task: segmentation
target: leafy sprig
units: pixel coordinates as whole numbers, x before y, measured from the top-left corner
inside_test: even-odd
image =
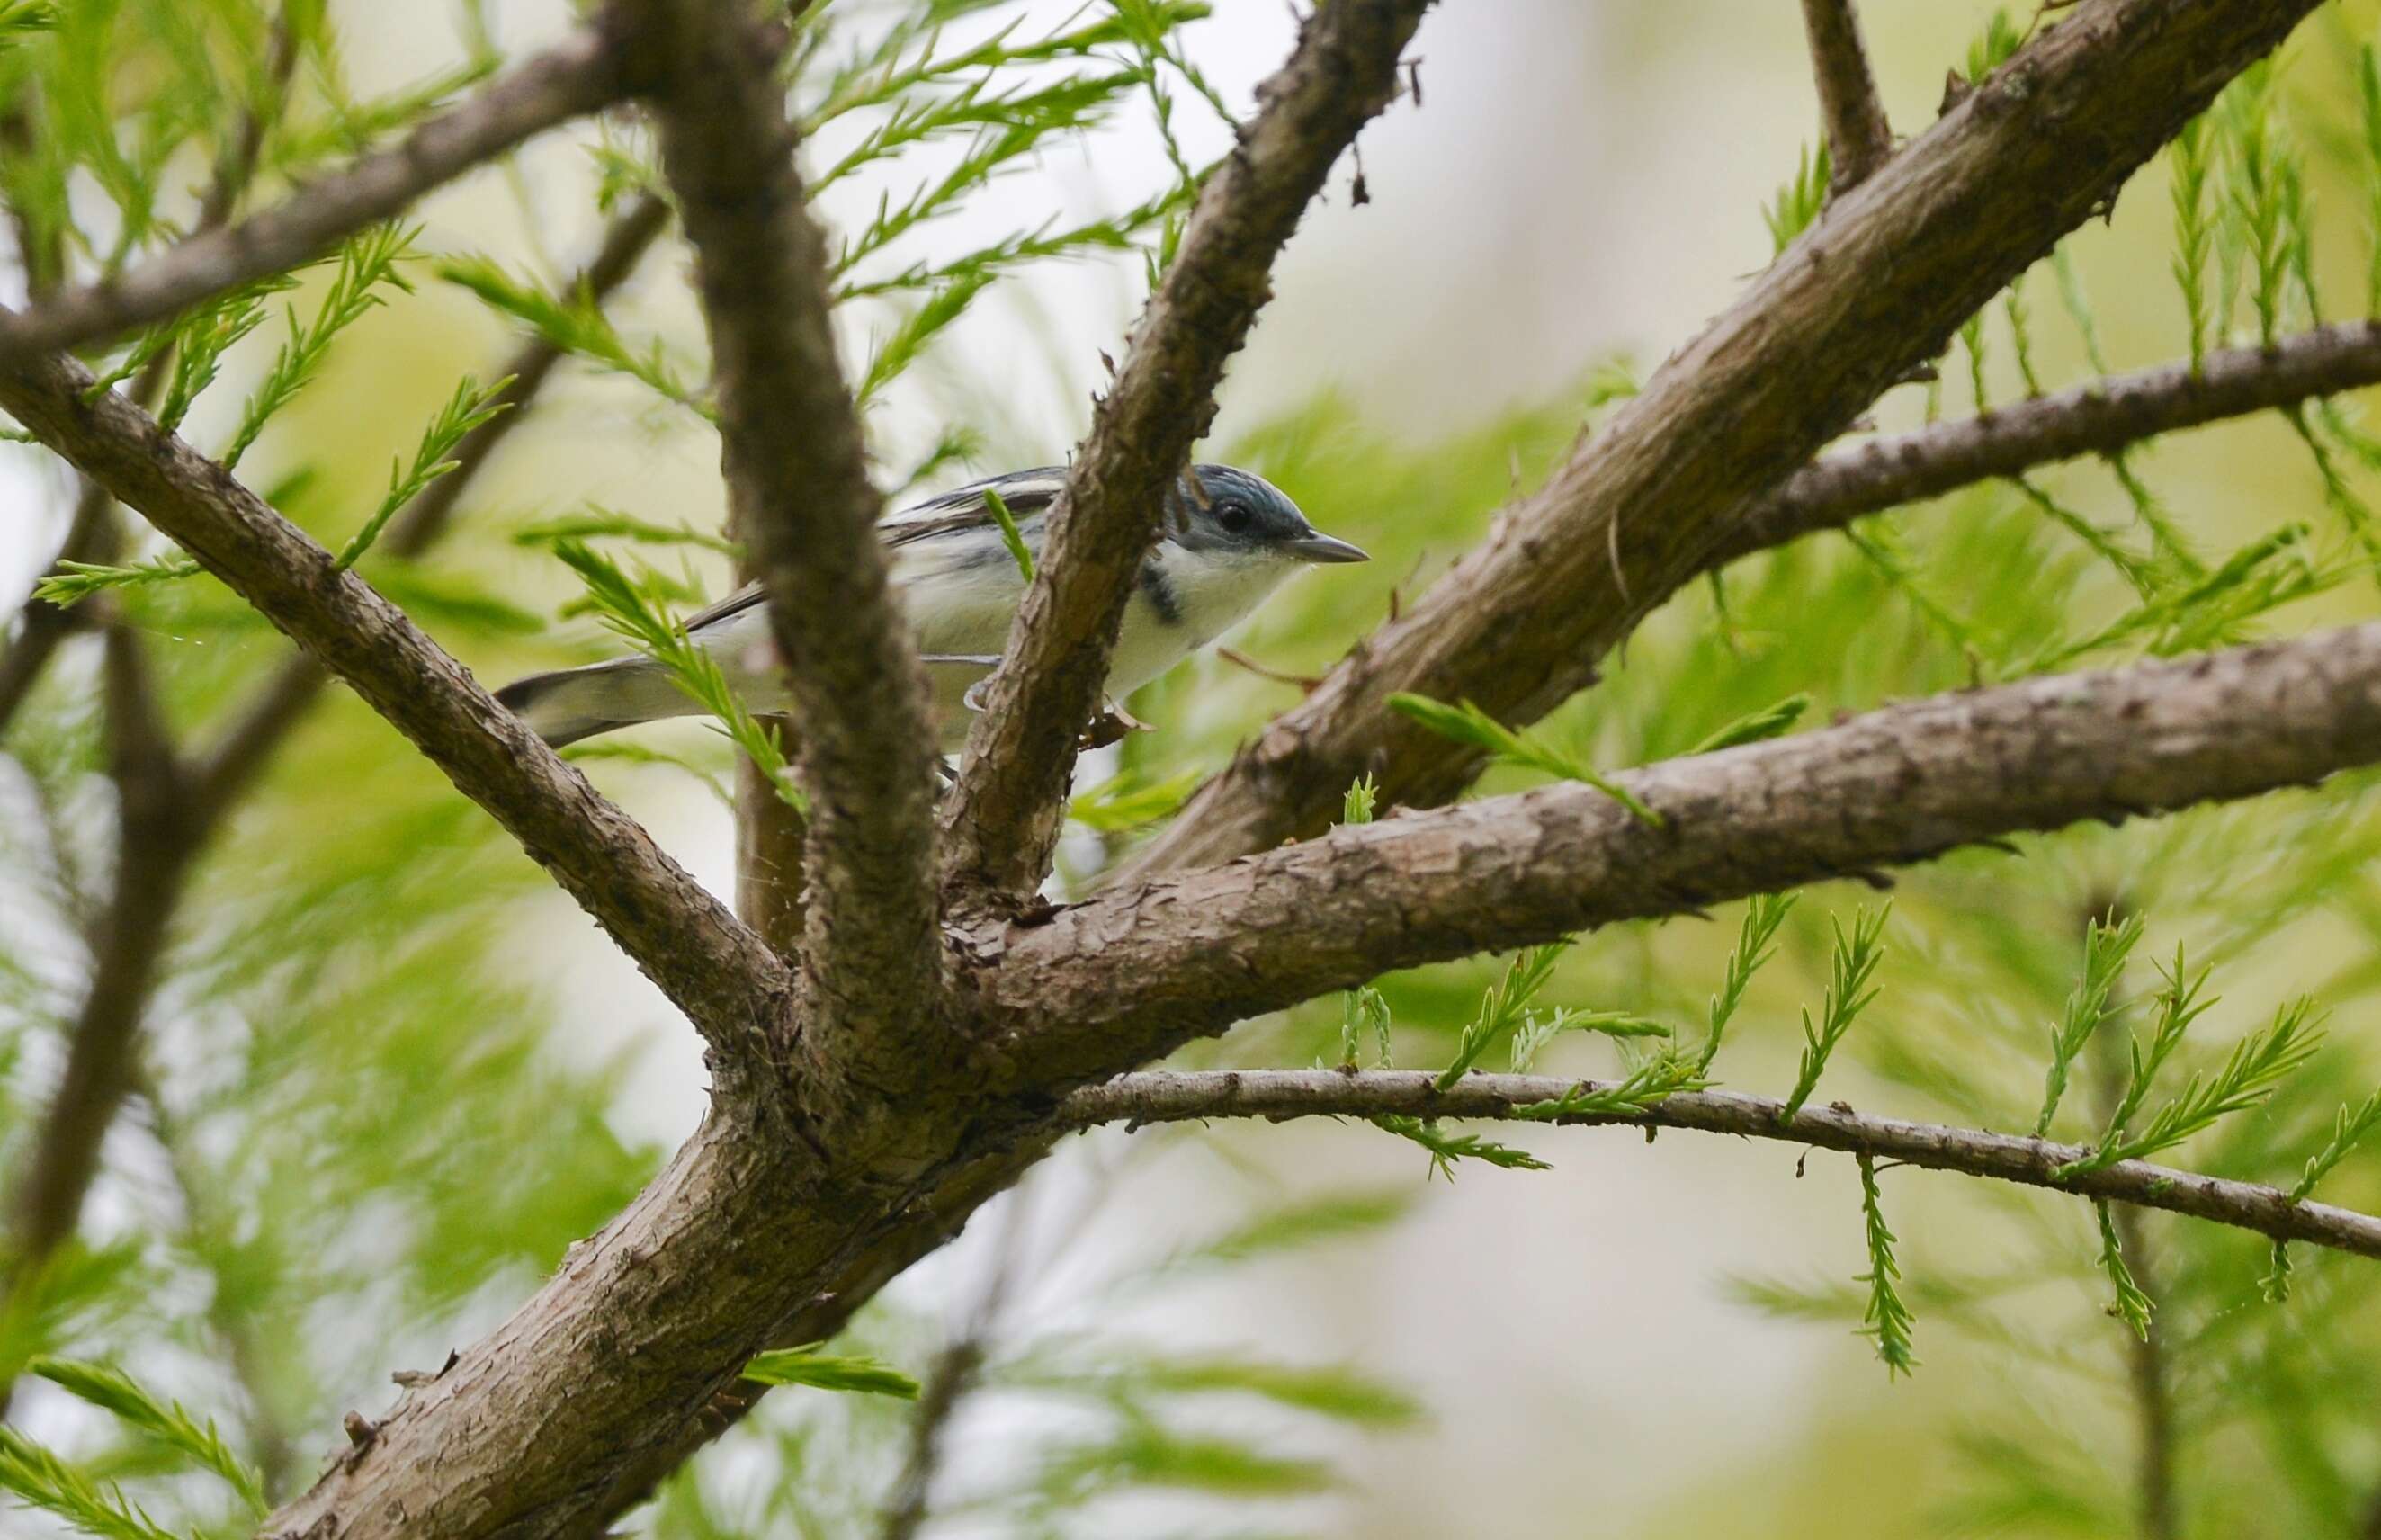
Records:
[[[1710,997],[1704,1039],[1694,1057],[1698,1073],[1707,1071],[1717,1055],[1727,1029],[1755,973],[1775,956],[1774,938],[1778,929],[1800,898],[1799,893],[1756,895],[1748,904],[1736,946],[1729,955],[1720,990]]]
[[[1393,709],[1443,738],[1484,751],[1505,762],[1591,786],[1621,804],[1633,817],[1655,829],[1667,828],[1667,819],[1630,791],[1531,730],[1508,728],[1469,700],[1454,706],[1410,691],[1391,694],[1388,703]]]
[[[1889,1376],[1911,1374],[1918,1363],[1913,1350],[1914,1316],[1900,1291],[1901,1272],[1893,1249],[1898,1240],[1883,1216],[1874,1160],[1864,1152],[1856,1156],[1862,1192],[1864,1241],[1869,1260],[1869,1271],[1855,1277],[1869,1288],[1862,1334],[1873,1338],[1878,1358],[1886,1365]]]
[[[1370,1119],[1375,1126],[1422,1146],[1430,1155],[1429,1174],[1453,1180],[1455,1164],[1461,1159],[1476,1160],[1502,1169],[1544,1170],[1552,1167],[1525,1151],[1495,1143],[1476,1134],[1452,1134],[1442,1130],[1436,1120],[1386,1113]]]
[[[761,769],[780,798],[799,811],[807,812],[806,801],[794,782],[791,768],[774,732],[759,722],[727,684],[716,660],[660,608],[652,595],[619,567],[575,540],[557,540],[553,546],[556,556],[580,576],[590,604],[607,628],[662,665],[676,686],[717,720],[723,732]]]
[[[915,1400],[922,1390],[917,1380],[872,1358],[859,1355],[833,1355],[818,1352],[819,1343],[804,1347],[763,1351],[748,1362],[740,1376],[747,1381],[772,1386],[799,1386],[847,1393],[872,1394]]]
[[[234,469],[273,417],[284,408],[318,374],[336,336],[384,302],[380,290],[388,287],[409,292],[411,287],[397,269],[419,229],[394,222],[370,229],[342,249],[329,287],[311,321],[301,323],[293,306],[286,310],[289,336],[250,399],[220,460],[226,470]]]
[[[2145,923],[2139,914],[2129,914],[2120,919],[2094,920],[2086,927],[2084,978],[2069,996],[2060,1021],[2053,1027],[2050,1039],[2051,1056],[2043,1102],[2033,1131],[2035,1138],[2045,1137],[2069,1083],[2070,1066],[2108,1014],[2108,1000],[2129,955],[2141,939]]]
[[[116,1368],[44,1355],[31,1360],[25,1371],[52,1382],[77,1398],[110,1412],[139,1432],[180,1453],[226,1482],[255,1514],[268,1512],[262,1476],[226,1446],[211,1419],[201,1422],[177,1402],[162,1402]]]
[[[507,375],[482,387],[467,375],[425,429],[410,463],[393,462],[389,487],[372,514],[342,547],[335,559],[335,569],[346,571],[372,548],[392,518],[430,485],[456,469],[455,451],[470,433],[503,412],[508,405],[501,398],[513,382]]]
[[[2302,997],[2280,1006],[2272,1025],[2237,1043],[2223,1067],[2212,1076],[2192,1075],[2181,1093],[2159,1109],[2137,1134],[2114,1125],[2089,1155],[2057,1167],[2056,1174],[2062,1180],[2126,1161],[2143,1159],[2180,1143],[2228,1116],[2260,1105],[2281,1081],[2306,1063],[2321,1040],[2320,1017],[2310,998]]]
[[[1856,912],[1853,927],[1848,935],[1838,920],[1831,919],[1834,939],[1831,980],[1824,997],[1821,1014],[1815,1025],[1806,1007],[1801,1017],[1805,1042],[1795,1085],[1777,1114],[1780,1124],[1791,1121],[1814,1090],[1828,1059],[1860,1013],[1877,996],[1870,982],[1883,955],[1882,932],[1892,910],[1889,902],[1872,914],[1864,907]]]

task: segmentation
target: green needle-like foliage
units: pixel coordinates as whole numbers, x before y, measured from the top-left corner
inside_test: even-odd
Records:
[[[2097,1199],[2094,1204],[2100,1243],[2100,1265],[2114,1289],[2112,1311],[2143,1340],[2148,1339],[2155,1303],[2138,1285],[2125,1261],[2109,1203]]]
[[[1024,581],[1030,584],[1035,573],[1032,556],[1004,497],[998,491],[987,487],[984,495],[986,502],[1004,542]]]
[[[131,1427],[190,1459],[226,1481],[253,1512],[261,1516],[268,1509],[261,1475],[225,1443],[212,1419],[202,1423],[192,1417],[178,1402],[161,1402],[116,1368],[43,1355],[28,1362],[25,1371],[47,1380],[81,1399],[111,1412]]]
[[[1570,943],[1564,941],[1527,949],[1514,955],[1502,979],[1488,988],[1475,1017],[1461,1029],[1454,1057],[1435,1081],[1439,1090],[1450,1089],[1489,1052],[1520,1027],[1534,998],[1545,986]]]
[[[804,811],[805,802],[794,781],[791,767],[773,731],[755,718],[726,680],[716,661],[659,607],[651,593],[615,564],[573,540],[557,540],[553,546],[556,556],[580,575],[589,600],[606,627],[664,666],[675,684],[719,722],[721,729],[764,775],[788,806]]]
[[[1375,1126],[1422,1146],[1430,1155],[1429,1174],[1453,1180],[1456,1161],[1477,1160],[1498,1168],[1527,1170],[1552,1169],[1549,1165],[1525,1151],[1501,1144],[1476,1134],[1453,1134],[1444,1131],[1436,1121],[1400,1115],[1380,1115],[1371,1119]]]
[[[2043,1100],[2033,1131],[2037,1138],[2045,1136],[2069,1084],[2070,1068],[2109,1012],[2109,996],[2118,984],[2125,961],[2143,934],[2144,921],[2138,913],[2128,913],[2120,919],[2093,920],[2086,930],[2083,980],[2069,996],[2062,1018],[2050,1033],[2051,1058]]]
[[[915,1400],[921,1388],[916,1379],[864,1356],[826,1354],[818,1351],[818,1343],[807,1347],[769,1351],[757,1355],[747,1363],[741,1375],[745,1380],[770,1386],[799,1386],[841,1392],[878,1395]]]
[[[1535,731],[1508,728],[1470,701],[1453,706],[1410,692],[1397,692],[1388,699],[1392,708],[1444,738],[1484,751],[1508,763],[1590,785],[1620,803],[1633,816],[1655,829],[1666,827],[1665,818],[1627,789],[1582,762],[1558,749]]]
[[[1912,1347],[1913,1315],[1900,1291],[1901,1272],[1893,1249],[1898,1240],[1883,1216],[1874,1160],[1865,1153],[1856,1156],[1861,1186],[1864,1237],[1870,1270],[1855,1278],[1869,1289],[1862,1332],[1874,1339],[1878,1359],[1886,1364],[1889,1377],[1911,1373],[1917,1364]]]
[[[2272,1025],[2240,1041],[2221,1069],[2212,1075],[2193,1074],[2181,1091],[2134,1133],[2127,1123],[2113,1119],[2109,1130],[2091,1155],[2057,1168],[2062,1179],[2129,1160],[2144,1159],[2180,1143],[2229,1115],[2253,1107],[2265,1100],[2281,1082],[2311,1059],[2321,1039],[2320,1016],[2310,998],[2302,997],[2280,1006]],[[2154,1045],[2150,1054],[2135,1054],[2134,1081],[2118,1115],[2129,1120],[2163,1057]]]
[[[513,383],[508,375],[482,387],[468,377],[458,383],[453,395],[425,430],[410,464],[393,463],[389,487],[378,507],[337,554],[335,565],[341,571],[350,568],[372,546],[392,517],[433,483],[455,469],[454,453],[466,436],[507,409],[498,398]]]
[[[1875,998],[1878,991],[1870,984],[1884,952],[1880,936],[1893,908],[1888,901],[1873,915],[1864,907],[1856,912],[1853,927],[1848,935],[1838,920],[1830,919],[1834,933],[1832,974],[1818,1021],[1814,1023],[1806,1007],[1802,1013],[1804,1046],[1795,1085],[1778,1113],[1780,1123],[1790,1122],[1815,1089],[1828,1059],[1860,1013]]]
[[[14,1429],[0,1424],[0,1487],[29,1507],[50,1513],[74,1529],[104,1540],[183,1540],[157,1524],[137,1505],[127,1500],[117,1486],[91,1477]]]
[[[220,458],[226,469],[235,468],[269,422],[318,375],[337,336],[385,302],[382,288],[411,289],[397,269],[418,231],[397,222],[374,227],[342,249],[330,285],[311,322],[300,322],[293,306],[286,312],[289,336],[248,402],[238,424]]]
[[[1832,171],[1830,150],[1823,138],[1814,151],[1807,145],[1800,152],[1794,174],[1779,189],[1763,214],[1775,253],[1782,253],[1817,217],[1825,203]]]
[[[1691,755],[1707,753],[1777,738],[1791,730],[1808,710],[1813,699],[1807,692],[1799,692],[1740,716],[1709,735],[1688,752]]]
[[[1730,952],[1721,989],[1710,997],[1704,1039],[1694,1058],[1698,1073],[1707,1071],[1718,1053],[1728,1023],[1740,1005],[1754,974],[1776,955],[1773,942],[1777,932],[1800,898],[1800,893],[1758,895],[1748,903],[1736,946]]]

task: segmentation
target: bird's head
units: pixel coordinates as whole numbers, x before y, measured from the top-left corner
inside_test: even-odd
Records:
[[[1288,495],[1259,476],[1231,467],[1202,463],[1178,479],[1167,512],[1166,537],[1183,549],[1212,557],[1267,558],[1310,563],[1343,563],[1367,561],[1367,554],[1353,544],[1318,532]]]

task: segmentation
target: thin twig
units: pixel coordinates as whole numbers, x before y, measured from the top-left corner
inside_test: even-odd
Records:
[[[1874,1117],[1843,1106],[1809,1105],[1782,1122],[1783,1103],[1772,1098],[1715,1091],[1674,1094],[1642,1112],[1538,1118],[1527,1110],[1604,1083],[1543,1076],[1475,1074],[1441,1092],[1432,1072],[1312,1070],[1139,1071],[1080,1089],[1060,1101],[1054,1121],[1070,1129],[1121,1121],[1129,1125],[1239,1117],[1278,1120],[1307,1116],[1531,1118],[1569,1124],[1689,1130],[1862,1153],[1899,1162],[2186,1215],[2282,1240],[2298,1241],[2381,1259],[2381,1218],[2290,1197],[2282,1190],[2130,1160],[2063,1180],[2055,1174],[2061,1165],[2090,1154],[2088,1147],[1983,1131]]]
[[[1802,0],[1802,8],[1831,164],[1829,197],[1838,197],[1865,178],[1889,157],[1892,150],[1892,132],[1878,95],[1860,32],[1853,0]]]
[[[2381,382],[2381,322],[2359,321],[2317,327],[2271,345],[2209,351],[2199,369],[2179,362],[2098,379],[2065,391],[2021,401],[1984,415],[1875,438],[1821,456],[1732,520],[1714,565],[1817,532],[1843,527],[1857,517],[2083,455],[2111,455],[2162,434],[2201,426]]]
[[[959,782],[944,808],[950,874],[962,889],[1014,900],[1031,893],[1046,874],[1077,752],[1079,727],[1095,714],[1127,598],[1159,530],[1161,511],[1196,442],[1212,423],[1224,367],[1270,294],[1270,267],[1341,153],[1396,94],[1398,57],[1430,0],[1344,0],[1307,14],[1292,58],[1259,89],[1262,109],[1203,187],[1176,256],[1135,328],[1131,348],[1076,456],[1003,663],[989,682],[985,710],[972,727]]]

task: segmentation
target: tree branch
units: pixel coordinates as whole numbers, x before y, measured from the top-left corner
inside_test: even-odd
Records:
[[[166,929],[196,843],[183,800],[183,774],[164,727],[139,636],[125,625],[106,625],[103,695],[107,729],[109,776],[117,794],[115,886],[92,938],[91,986],[67,1034],[67,1064],[41,1124],[18,1197],[3,1294],[12,1303],[76,1227],[115,1110],[130,1088],[134,1040],[165,948]]]
[[[2267,346],[2209,351],[2198,372],[2183,361],[2105,378],[1960,421],[1873,439],[1821,456],[1731,521],[1716,560],[1725,561],[1847,524],[1862,515],[1935,496],[1978,482],[2084,455],[2113,453],[2156,435],[2381,383],[2381,322],[2361,321],[2319,327]]]
[[[934,881],[934,757],[923,678],[875,526],[882,500],[868,480],[861,428],[830,331],[824,240],[807,212],[775,67],[788,40],[782,23],[762,20],[746,0],[652,6],[649,18],[666,79],[656,106],[664,162],[697,255],[696,279],[712,342],[731,517],[768,594],[771,629],[786,664],[809,798],[805,976],[818,993],[802,1046],[814,1072],[846,1058],[845,1072],[878,1085],[916,1061],[914,1023],[941,1005],[941,949]],[[804,1094],[830,1094],[833,1076],[799,1076]]]
[[[226,471],[113,393],[86,398],[92,376],[73,360],[60,356],[0,366],[0,408],[189,551],[400,728],[462,791],[489,811],[623,947],[732,1064],[750,1060],[751,1045],[784,1008],[791,984],[781,963],[629,819],[604,799],[396,608]]]
[[[0,734],[4,734],[17,712],[30,695],[60,643],[84,622],[73,611],[29,595],[19,616],[18,630],[0,653]],[[93,483],[82,483],[79,490],[71,522],[52,568],[63,561],[106,562],[113,560],[122,542],[112,498]]]
[[[1096,410],[1051,521],[1048,546],[1019,614],[1006,658],[990,682],[985,711],[972,727],[959,782],[946,812],[950,873],[962,886],[1016,898],[1032,892],[1047,874],[1081,726],[1095,715],[1125,605],[1156,535],[1166,496],[1215,416],[1215,390],[1270,291],[1269,269],[1339,154],[1395,95],[1398,59],[1430,0],[1344,0],[1309,12],[1290,60],[1259,89],[1260,111],[1203,189],[1176,257],[1136,326],[1123,369]]]
[[[2280,1189],[2130,1161],[2061,1180],[2057,1168],[2091,1154],[2089,1147],[1999,1133],[1867,1116],[1842,1106],[1807,1105],[1781,1123],[1782,1103],[1772,1098],[1714,1091],[1674,1094],[1642,1112],[1538,1118],[1526,1109],[1605,1082],[1531,1075],[1471,1074],[1443,1093],[1429,1071],[1308,1070],[1142,1071],[1080,1089],[1060,1101],[1055,1121],[1067,1128],[1252,1117],[1278,1120],[1308,1116],[1526,1118],[1569,1124],[1689,1130],[1866,1154],[1908,1164],[2177,1213],[2266,1235],[2381,1259],[2381,1219],[2323,1204],[2292,1200]]]
[[[158,257],[123,275],[56,293],[17,313],[0,312],[0,363],[26,364],[46,351],[82,348],[167,318],[236,287],[296,265],[348,235],[399,213],[435,187],[549,128],[612,104],[628,92],[629,42],[615,12],[606,9],[586,30],[494,82],[467,102],[425,120],[399,143],[372,154],[243,221],[190,237]]]
[[[1006,951],[981,982],[984,1003],[1014,1021],[1005,1066],[1020,1086],[1116,1073],[1242,1019],[1405,967],[1546,940],[1615,921],[1691,912],[1706,904],[1927,859],[1960,846],[2090,819],[2111,821],[2303,784],[2381,759],[2381,622],[2291,642],[1940,696],[1871,713],[1821,731],[1645,767],[1612,778],[1664,819],[1656,829],[1597,789],[1571,783],[1340,830],[1320,839],[1104,896],[1005,934]]]
[[[1852,0],[1802,0],[1802,10],[1831,164],[1830,198],[1838,196],[1865,178],[1892,154],[1892,130],[1878,97],[1860,32]]]
[[[1348,783],[1369,768],[1380,774],[1384,803],[1426,804],[1449,799],[1478,771],[1477,753],[1432,736],[1386,707],[1392,692],[1471,700],[1508,722],[1535,719],[1593,680],[1596,663],[1660,600],[1719,559],[1740,508],[1846,428],[1883,390],[1939,350],[1959,323],[2111,197],[2131,171],[2241,68],[2275,46],[2313,2],[2209,4],[2190,0],[2097,0],[2074,6],[1954,109],[1842,199],[1697,340],[1679,351],[1604,431],[1398,619],[1386,625],[1204,787],[1124,876],[1218,862],[1327,828]]]

